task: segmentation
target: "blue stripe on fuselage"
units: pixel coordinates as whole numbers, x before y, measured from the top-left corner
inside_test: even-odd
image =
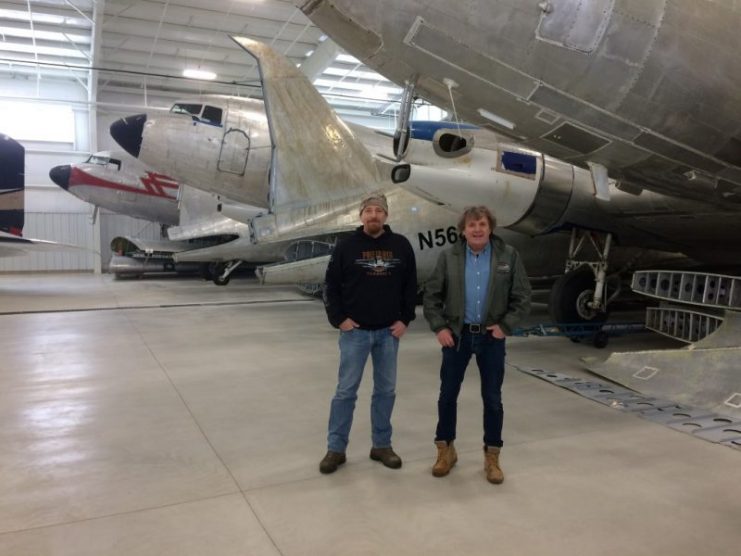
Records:
[[[431,141],[435,133],[440,129],[448,129],[454,132],[458,129],[475,130],[479,127],[471,124],[461,124],[459,125],[454,122],[432,121],[413,121],[410,123],[411,133],[411,138],[413,139]]]

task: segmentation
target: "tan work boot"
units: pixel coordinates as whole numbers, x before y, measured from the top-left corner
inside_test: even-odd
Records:
[[[437,460],[432,469],[433,476],[438,477],[446,476],[457,462],[457,454],[454,445],[454,441],[434,441],[438,451]]]
[[[499,457],[501,448],[492,446],[485,446],[485,459],[484,466],[487,480],[491,483],[496,484],[501,484],[504,479],[504,475],[499,465]]]

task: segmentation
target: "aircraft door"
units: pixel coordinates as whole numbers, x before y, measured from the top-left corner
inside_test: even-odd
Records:
[[[239,175],[244,175],[250,151],[249,124],[237,107],[230,104],[224,126],[225,131],[222,141],[217,167],[219,171]]]

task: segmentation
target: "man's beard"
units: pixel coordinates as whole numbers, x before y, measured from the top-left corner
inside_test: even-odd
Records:
[[[377,232],[381,230],[383,226],[382,225],[380,221],[368,221],[365,225],[365,229],[370,232]]]

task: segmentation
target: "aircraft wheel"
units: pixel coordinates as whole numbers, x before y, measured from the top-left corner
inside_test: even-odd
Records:
[[[549,300],[549,312],[552,319],[555,323],[595,323],[604,322],[607,318],[607,313],[602,311],[595,311],[586,305],[593,297],[595,278],[590,268],[580,268],[567,273],[556,281],[551,290]]]
[[[232,275],[228,275],[226,278],[222,278],[222,275],[227,267],[226,263],[219,263],[214,266],[213,271],[213,283],[219,286],[224,286],[228,284]]]
[[[226,286],[230,281],[230,276],[225,277],[227,278],[222,278],[221,274],[213,276],[213,283],[219,286]]]

